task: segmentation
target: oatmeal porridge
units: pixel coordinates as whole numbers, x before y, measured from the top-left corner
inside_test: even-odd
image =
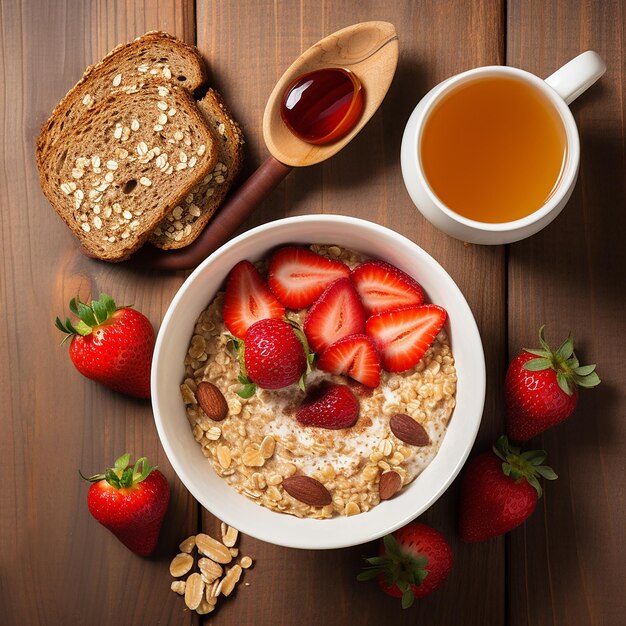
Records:
[[[431,344],[415,365],[403,371],[381,371],[378,386],[371,388],[344,375],[320,370],[315,361],[304,382],[296,382],[280,389],[257,389],[248,397],[242,397],[242,360],[224,320],[225,293],[221,290],[197,319],[185,360],[185,378],[181,385],[182,396],[194,437],[219,476],[238,491],[269,509],[302,517],[321,518],[365,512],[396,493],[417,477],[437,454],[455,405],[456,371],[445,328],[438,329]],[[358,402],[358,417],[352,426],[345,428],[305,425],[297,419],[299,409],[313,392],[330,385],[347,387]],[[337,246],[313,245],[310,250],[327,259],[341,261],[352,270],[364,261],[360,255]],[[300,328],[305,327],[307,311],[286,309],[286,318]],[[262,277],[267,275],[268,261],[255,264]],[[224,407],[221,415],[208,415],[220,401]],[[209,392],[209,410],[203,398],[205,390]]]

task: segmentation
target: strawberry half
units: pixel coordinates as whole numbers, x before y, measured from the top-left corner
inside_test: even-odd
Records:
[[[257,321],[268,318],[281,318],[285,313],[285,307],[278,302],[259,274],[254,265],[246,260],[242,260],[231,269],[227,281],[223,312],[225,325],[234,336],[243,339],[248,328]]]
[[[303,328],[312,349],[315,353],[320,353],[333,343],[343,337],[354,334],[360,334],[364,332],[366,315],[357,293],[349,279],[344,277],[336,280],[331,283],[309,309],[304,322]]]
[[[423,304],[425,297],[421,285],[410,276],[395,266],[380,260],[370,260],[359,265],[350,273],[350,278],[357,290],[366,312],[370,316],[382,312],[408,306],[417,306]]]
[[[377,314],[369,318],[366,323],[366,333],[372,338],[381,358],[382,368],[390,372],[401,372],[416,366],[431,345],[447,319],[447,313],[442,307],[430,304],[420,306],[402,308]]]
[[[269,265],[268,276],[268,285],[275,296],[286,308],[299,309],[307,307],[313,303],[330,283],[339,278],[349,276],[350,270],[343,262],[329,259],[304,248],[290,246],[279,249],[272,257]]]
[[[88,508],[94,518],[113,533],[126,546],[135,553],[141,556],[148,556],[154,551],[170,497],[169,485],[162,473],[150,465],[145,457],[138,459],[133,466],[129,466],[130,455],[126,454],[116,460],[113,468],[107,469],[104,474],[98,474],[85,479],[91,482],[88,494]]]
[[[380,359],[372,341],[366,334],[355,334],[343,338],[330,345],[321,355],[316,366],[321,370],[340,375],[346,375],[366,386],[374,388],[378,386],[380,381]]]
[[[305,399],[296,412],[296,418],[301,424],[329,429],[341,429],[350,427],[357,421],[360,409],[359,402],[349,388],[344,385],[332,385],[321,387],[314,391]]]
[[[388,596],[401,598],[402,608],[409,608],[413,603],[415,597],[420,598],[429,594],[439,587],[447,577],[453,565],[453,556],[450,546],[442,534],[431,527],[419,522],[412,522],[379,540],[379,556],[364,559],[368,564],[356,579],[363,581],[376,578],[380,587]]]

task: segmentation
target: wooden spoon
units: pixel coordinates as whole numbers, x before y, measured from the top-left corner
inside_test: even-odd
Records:
[[[195,241],[188,246],[174,251],[165,251],[146,244],[130,259],[133,263],[155,269],[181,270],[194,268],[212,252],[230,239],[242,223],[286,176],[292,168],[312,165],[328,159],[350,142],[372,117],[385,97],[394,75],[398,58],[398,44],[396,31],[392,24],[380,20],[357,24],[340,30],[325,38],[304,52],[286,71],[276,85],[267,102],[263,123],[264,140],[271,155],[230,197]],[[325,68],[347,68],[357,76],[363,88],[365,100],[363,111],[354,128],[339,140],[325,145],[314,145],[297,138],[285,125],[280,114],[281,101],[284,91],[293,80],[306,73]]]

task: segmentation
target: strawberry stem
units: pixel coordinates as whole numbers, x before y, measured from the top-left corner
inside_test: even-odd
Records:
[[[110,485],[117,489],[130,488],[144,481],[157,466],[151,467],[146,457],[142,457],[137,460],[134,465],[130,466],[130,454],[127,453],[116,459],[113,468],[108,468],[104,473],[86,477],[79,471],[81,478],[90,482],[98,482],[105,479]]]
[[[391,534],[382,537],[385,548],[385,555],[363,559],[368,564],[361,573],[357,575],[357,580],[362,581],[370,580],[382,573],[388,586],[396,585],[402,593],[401,603],[403,608],[408,608],[414,603],[414,595],[411,585],[420,586],[428,574],[427,568],[428,560],[424,555],[413,555],[402,552],[395,537]]]
[[[570,397],[577,386],[588,388],[595,387],[601,382],[595,370],[596,364],[581,366],[574,352],[574,345],[571,333],[556,351],[552,351],[545,339],[544,334],[545,324],[539,330],[539,339],[542,349],[531,349],[525,348],[524,351],[537,357],[526,362],[522,367],[529,371],[542,371],[550,368],[555,370],[558,386]]]
[[[92,333],[94,329],[109,319],[118,309],[129,308],[133,305],[117,306],[112,298],[106,294],[101,293],[98,300],[92,300],[89,305],[81,301],[79,297],[72,298],[69,305],[70,312],[78,318],[78,322],[74,323],[67,316],[64,324],[58,316],[55,322],[56,327],[67,335],[65,339],[74,335],[86,336]]]
[[[527,451],[522,453],[520,448],[510,444],[507,437],[503,435],[497,441],[493,448],[493,452],[503,461],[502,468],[504,474],[517,482],[524,478],[536,490],[539,497],[542,497],[542,488],[539,482],[538,477],[548,480],[554,480],[559,478],[552,468],[543,464],[547,456],[546,452],[542,450]]]

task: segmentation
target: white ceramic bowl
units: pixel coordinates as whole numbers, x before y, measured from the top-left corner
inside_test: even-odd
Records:
[[[462,467],[471,449],[481,420],[485,394],[485,368],[483,350],[478,330],[469,306],[453,280],[435,260],[410,240],[386,228],[364,220],[334,215],[309,215],[275,221],[255,228],[237,237],[212,254],[189,276],[176,295],[167,311],[157,337],[152,369],[152,401],[156,425],[164,449],[176,473],[199,503],[220,519],[244,533],[277,545],[310,549],[329,549],[361,544],[382,536],[404,525],[430,507],[451,483]],[[338,244],[369,256],[383,258],[415,277],[423,286],[430,301],[445,307],[449,316],[447,325],[458,374],[457,405],[438,454],[424,471],[397,496],[359,515],[322,520],[302,519],[272,511],[256,504],[231,487],[217,475],[192,436],[179,390],[184,374],[184,359],[197,317],[212,299],[232,267],[242,259],[255,261],[263,257],[273,248],[288,243],[304,244],[317,243]]]

